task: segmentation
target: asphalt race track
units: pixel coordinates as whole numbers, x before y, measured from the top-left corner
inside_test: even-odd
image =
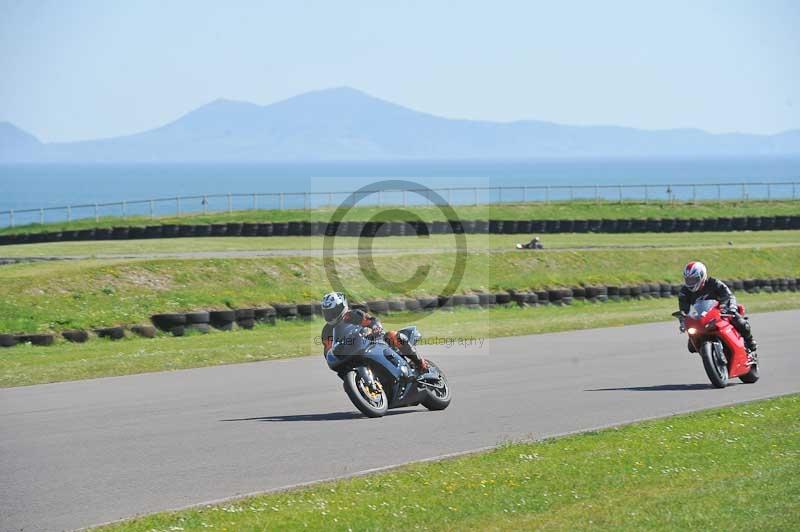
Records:
[[[349,403],[336,376],[326,368],[321,356],[0,390],[0,528],[4,530],[56,530],[87,526],[140,514],[178,507],[494,445],[510,439],[536,438],[800,391],[799,310],[756,315],[751,318],[761,350],[762,380],[753,385],[735,384],[724,390],[710,389],[698,357],[688,354],[674,322],[490,340],[482,346],[428,347],[424,351],[447,371],[455,398],[445,412],[427,412],[421,407],[397,411],[380,420],[362,418]]]

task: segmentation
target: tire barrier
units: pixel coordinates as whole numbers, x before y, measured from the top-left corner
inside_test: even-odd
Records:
[[[346,236],[357,237],[408,236],[461,233],[480,234],[609,233],[661,233],[715,231],[723,232],[740,231],[800,230],[800,215],[767,217],[732,217],[681,219],[601,219],[577,220],[481,220],[418,222],[364,222],[352,221],[332,223],[304,221],[278,222],[238,222],[191,225],[178,225],[172,224],[73,230],[0,236],[0,246],[61,241],[118,240],[152,238],[246,236]]]
[[[296,304],[298,317],[302,320],[307,321],[312,321],[315,317],[314,304],[310,303],[304,303],[300,304]]]
[[[455,306],[475,309],[514,304],[519,307],[543,305],[571,305],[575,299],[597,303],[622,300],[676,297],[683,285],[666,283],[640,283],[631,285],[610,285],[576,286],[572,288],[554,288],[532,291],[510,290],[505,292],[461,294],[400,300],[372,300],[364,304],[353,302],[350,307],[378,314],[404,311],[417,312],[421,310],[452,310]],[[293,320],[298,318],[309,321],[322,314],[319,303],[284,304],[276,303],[270,306],[229,310],[195,311],[180,313],[164,313],[151,315],[151,321],[155,327],[147,325],[132,325],[130,331],[140,337],[153,338],[158,330],[177,336],[183,336],[186,331],[208,332],[210,327],[224,331],[232,330],[235,323],[242,329],[252,329],[257,322],[275,325],[277,318]],[[724,281],[734,292],[757,293],[797,292],[800,285],[800,278],[783,277],[770,279],[728,279]],[[24,342],[42,346],[51,345],[56,337],[51,333],[22,334],[0,333],[0,347],[11,347]],[[95,328],[96,337],[117,340],[125,337],[125,330],[122,326]],[[91,338],[86,330],[68,330],[60,333],[67,342],[83,343]]]
[[[293,304],[273,303],[272,306],[275,309],[277,317],[286,320],[295,320],[298,314],[297,305]]]
[[[154,338],[156,335],[156,328],[152,326],[146,325],[135,325],[130,328],[133,333],[138,336],[146,338]]]
[[[229,310],[221,310],[217,311],[209,311],[209,322],[212,327],[218,330],[228,331],[232,329],[236,318],[235,311]]]
[[[68,330],[61,333],[63,338],[70,342],[77,343],[82,343],[86,342],[89,338],[88,332],[83,330]]]
[[[123,327],[116,326],[118,327],[107,327],[95,329],[95,334],[100,338],[106,338],[112,340],[119,340],[125,337],[125,331]]]

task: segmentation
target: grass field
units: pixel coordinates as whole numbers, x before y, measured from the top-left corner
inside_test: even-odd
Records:
[[[49,243],[0,246],[0,257],[14,258],[23,257],[84,257],[120,255],[127,256],[153,254],[249,252],[266,252],[270,250],[299,250],[305,252],[323,249],[324,237],[216,237],[212,238],[189,238]],[[541,235],[547,249],[564,249],[594,247],[696,247],[743,246],[800,245],[800,230],[744,232],[648,233],[620,234],[563,234]],[[372,248],[376,250],[405,250],[426,249],[444,251],[456,249],[453,235],[431,235],[426,237],[388,237],[371,239]],[[515,243],[528,241],[532,235],[473,235],[465,235],[469,250],[513,250]],[[336,250],[357,250],[361,239],[349,237],[335,238]]]
[[[176,530],[380,530],[385,529],[482,530],[794,530],[800,513],[800,395],[783,397],[538,442],[508,444],[489,452],[455,459],[406,466],[390,472],[319,484],[308,488],[258,496],[177,512],[157,514],[101,528],[120,532]]]
[[[61,381],[236,363],[321,354],[321,347],[316,339],[324,323],[318,319],[312,322],[278,322],[276,326],[261,325],[250,331],[216,332],[176,338],[165,336],[149,339],[131,337],[115,342],[97,339],[85,344],[71,344],[61,340],[49,348],[26,345],[0,350],[0,388]],[[457,309],[452,312],[437,312],[430,314],[399,313],[381,318],[386,327],[395,328],[413,323],[418,325],[426,338],[463,337],[468,330],[471,337],[485,338],[634,324],[669,320],[677,302],[672,298],[598,304],[575,302],[571,307],[499,308],[484,310]],[[739,298],[751,312],[800,308],[800,293],[746,294]],[[675,344],[676,353],[685,349],[685,340],[676,334]]]
[[[261,305],[266,303],[315,301],[331,287],[321,262],[316,256],[223,259],[83,260],[7,265],[0,268],[0,331],[6,332],[67,329],[144,322],[152,313]],[[568,286],[587,284],[620,284],[644,282],[678,282],[684,264],[689,260],[702,260],[711,266],[711,274],[721,278],[780,277],[800,277],[800,247],[794,246],[737,249],[705,247],[650,249],[608,249],[573,251],[531,252],[486,252],[472,251],[465,255],[465,271],[457,291],[466,292]],[[403,255],[401,263],[393,255],[376,255],[371,265],[351,256],[342,256],[334,262],[345,287],[354,300],[438,294],[449,281],[458,261],[453,253]],[[428,269],[428,274],[418,287],[399,288],[374,282],[374,275],[381,275],[391,281],[401,282],[418,269]]]
[[[674,217],[687,218],[704,218],[726,216],[767,216],[800,214],[800,201],[774,201],[677,202],[673,203],[656,201],[645,203],[637,202],[575,201],[553,202],[548,204],[534,203],[469,206],[454,206],[458,216],[463,220],[498,219],[515,220],[550,219],[654,218]],[[179,217],[129,217],[125,218],[107,217],[95,222],[94,218],[77,220],[70,223],[50,223],[1,228],[0,234],[4,234],[104,227],[174,223],[199,224],[206,223],[290,221],[302,220],[329,221],[334,211],[331,207],[306,210],[259,210],[237,211],[231,213],[189,214]],[[356,207],[348,213],[346,220],[408,220],[408,215],[398,215],[396,209],[385,207]],[[426,221],[443,220],[447,218],[438,207],[415,207],[407,208]]]

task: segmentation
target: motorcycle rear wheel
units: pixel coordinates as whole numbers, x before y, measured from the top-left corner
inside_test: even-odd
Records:
[[[712,385],[716,388],[725,388],[728,383],[728,370],[727,365],[723,364],[718,358],[714,352],[714,344],[711,342],[705,342],[700,349],[700,354],[705,371]]]
[[[438,370],[443,385],[443,389],[438,389],[426,388],[426,397],[421,402],[421,404],[431,411],[437,411],[446,409],[449,405],[451,401],[451,394],[448,382],[444,374],[439,367],[429,360],[428,359],[428,364]]]
[[[344,389],[354,406],[366,416],[371,418],[375,418],[384,416],[388,410],[388,400],[385,391],[381,388],[380,393],[376,394],[371,393],[363,379],[359,376],[355,370],[351,370],[345,376],[343,382]]]

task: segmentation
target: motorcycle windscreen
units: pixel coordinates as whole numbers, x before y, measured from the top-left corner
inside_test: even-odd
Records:
[[[689,312],[688,317],[695,319],[703,318],[707,313],[719,304],[714,300],[697,300],[691,307]]]

